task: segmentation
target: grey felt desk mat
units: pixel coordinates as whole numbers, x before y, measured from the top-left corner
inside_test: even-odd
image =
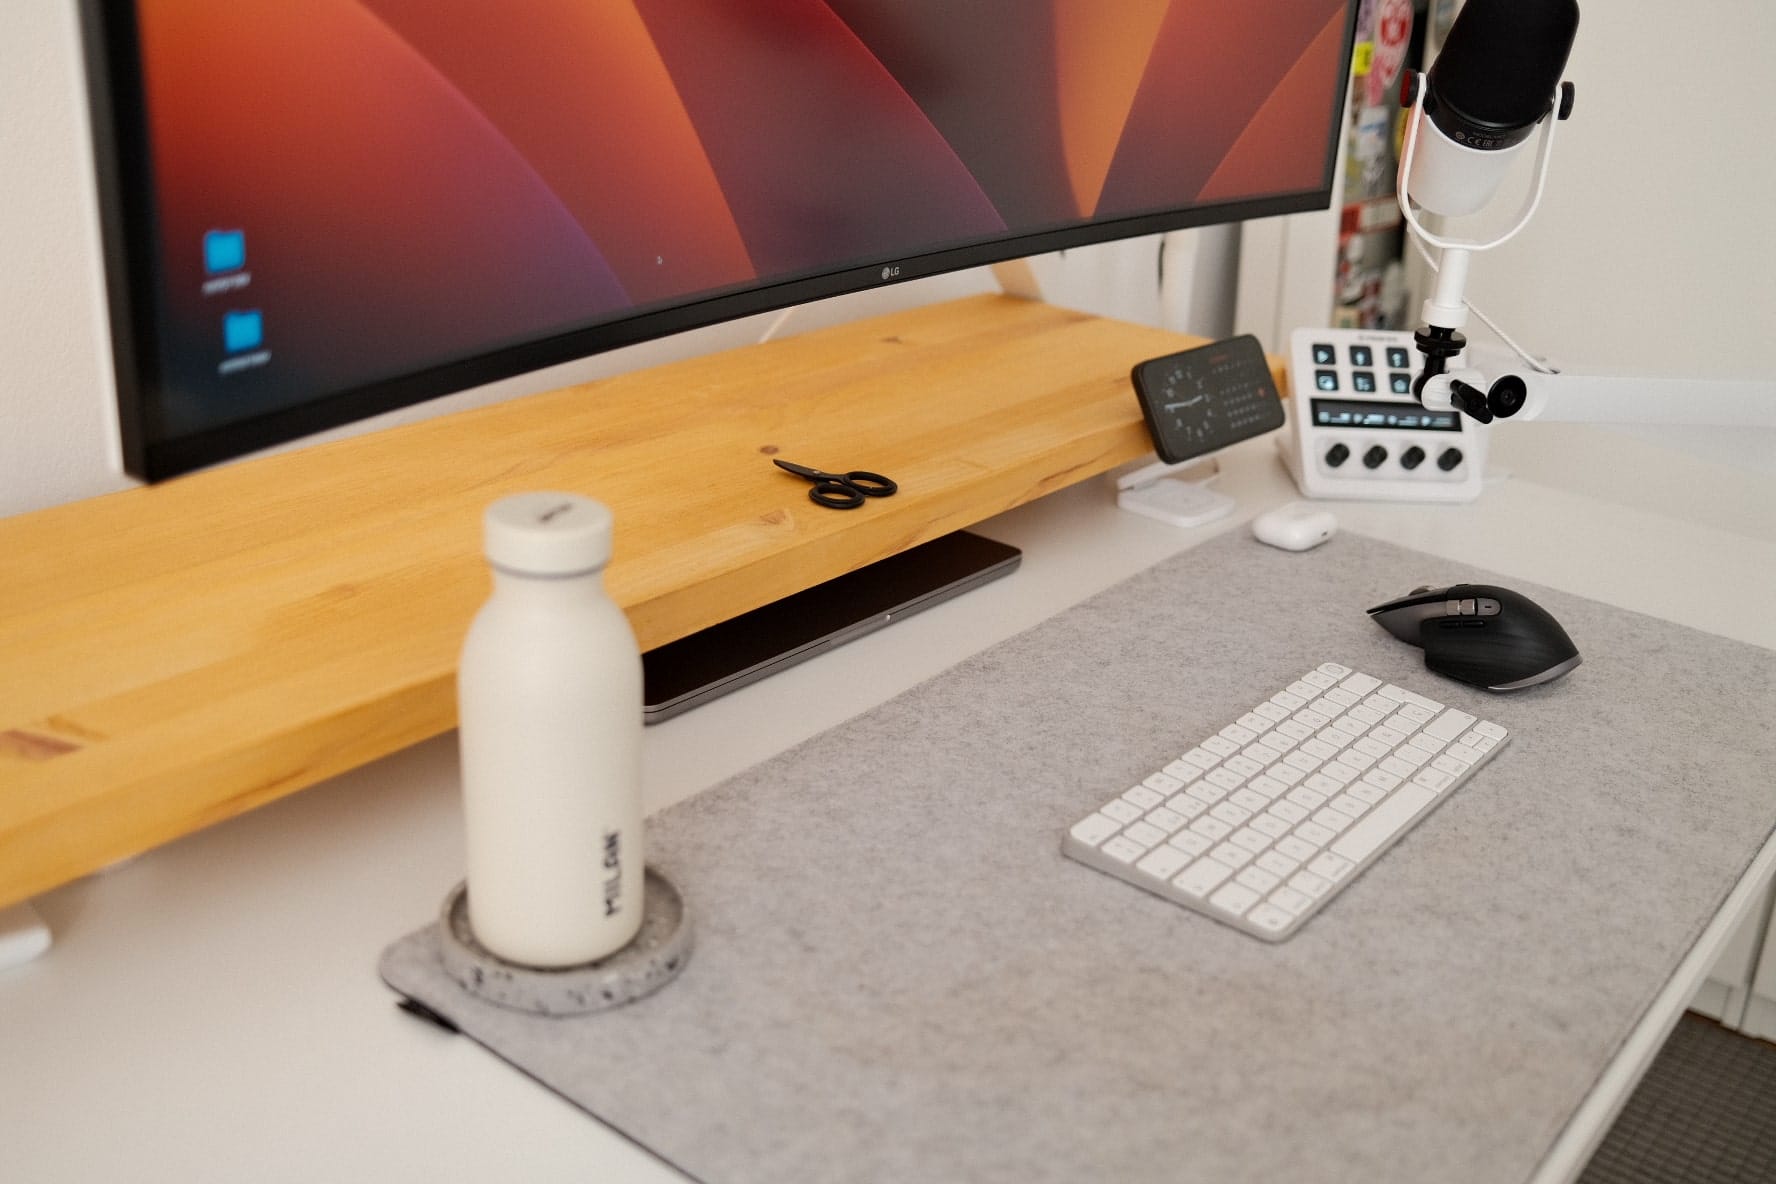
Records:
[[[688,969],[659,994],[609,1014],[541,1019],[478,1002],[441,973],[430,928],[391,945],[381,969],[391,986],[449,1017],[474,1039],[687,1173],[713,1184],[804,1181],[1520,1181],[1526,1178],[1776,824],[1776,653],[1514,580],[1566,624],[1586,661],[1562,682],[1501,698],[1440,680],[1360,610],[1421,583],[1487,579],[1486,573],[1349,533],[1305,555],[1274,551],[1236,530],[1126,581],[649,821],[649,859],[683,889],[698,932]],[[1509,746],[1285,944],[1262,943],[1062,857],[1061,833],[1086,812],[1325,659],[1340,661],[1499,721],[1516,733]]]

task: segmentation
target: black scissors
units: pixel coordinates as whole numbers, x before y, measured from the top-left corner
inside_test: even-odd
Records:
[[[809,492],[810,500],[821,506],[838,509],[852,509],[861,506],[867,497],[890,497],[897,491],[898,485],[886,476],[866,471],[851,471],[844,473],[830,473],[774,458],[774,464],[791,473],[814,482]]]

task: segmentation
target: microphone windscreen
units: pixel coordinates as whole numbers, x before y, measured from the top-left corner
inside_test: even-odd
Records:
[[[1559,85],[1576,33],[1579,16],[1577,0],[1466,0],[1427,76],[1427,111],[1440,129],[1456,143],[1482,150],[1506,148],[1522,141],[1548,108]]]

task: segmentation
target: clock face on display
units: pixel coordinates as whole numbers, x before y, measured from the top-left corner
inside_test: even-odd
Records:
[[[1131,376],[1158,456],[1169,463],[1180,463],[1283,425],[1283,412],[1268,362],[1257,339],[1248,335],[1153,359],[1136,366]]]
[[[1203,376],[1182,365],[1169,366],[1162,380],[1159,410],[1166,422],[1168,439],[1179,444],[1199,444],[1214,439],[1220,421],[1211,388]]]

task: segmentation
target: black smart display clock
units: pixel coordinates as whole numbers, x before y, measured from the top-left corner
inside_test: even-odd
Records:
[[[1283,408],[1264,351],[1255,336],[1245,335],[1145,361],[1134,367],[1131,378],[1158,456],[1169,464],[1182,463],[1237,442],[1284,426]]]

